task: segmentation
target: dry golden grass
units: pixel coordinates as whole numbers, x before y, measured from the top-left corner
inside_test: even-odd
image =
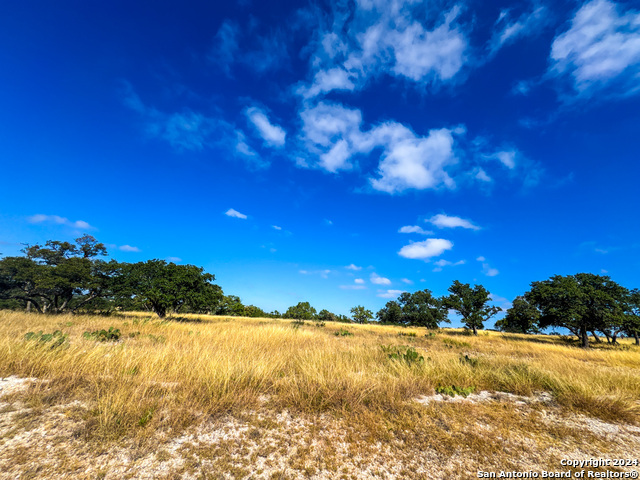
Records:
[[[33,402],[52,403],[63,397],[92,403],[92,430],[96,435],[115,436],[151,425],[178,428],[192,423],[197,416],[246,411],[257,406],[266,395],[271,406],[309,413],[333,412],[397,411],[408,401],[421,394],[432,394],[435,387],[453,385],[530,395],[535,391],[550,391],[562,406],[607,420],[634,422],[639,419],[640,350],[626,341],[621,347],[584,350],[565,345],[557,337],[531,337],[483,331],[478,337],[465,336],[461,330],[442,330],[430,336],[425,329],[387,326],[331,324],[319,328],[310,322],[299,328],[284,320],[201,316],[186,316],[191,321],[171,322],[140,314],[117,317],[79,316],[46,316],[0,311],[0,376],[16,375],[47,380],[32,391]],[[422,365],[390,360],[380,345],[412,345],[426,360]],[[47,344],[24,340],[25,332],[42,330],[49,333],[59,329],[70,336],[66,346],[51,349]],[[83,338],[82,333],[112,326],[123,331],[120,342],[99,342]],[[335,336],[336,330],[347,328],[353,336]],[[478,362],[460,361],[464,354]],[[416,337],[398,335],[412,332]]]
[[[309,322],[299,328],[285,320],[186,315],[178,322],[136,313],[111,317],[89,316],[48,316],[2,311],[0,315],[0,377],[15,375],[40,379],[20,399],[33,410],[21,420],[24,428],[37,428],[32,424],[48,407],[80,401],[85,410],[65,414],[81,426],[72,434],[95,445],[108,445],[112,440],[127,439],[142,442],[162,431],[175,436],[206,421],[235,418],[254,426],[247,430],[247,441],[257,440],[268,431],[282,427],[273,416],[285,410],[306,419],[329,418],[341,422],[346,444],[360,445],[357,450],[364,459],[373,446],[409,442],[416,448],[444,456],[457,448],[477,460],[512,467],[516,464],[499,456],[508,443],[515,457],[532,448],[512,440],[518,432],[528,432],[541,452],[560,438],[573,438],[607,449],[606,444],[560,425],[541,427],[542,407],[533,406],[527,415],[510,405],[443,404],[422,406],[413,401],[417,396],[433,394],[436,387],[450,385],[525,395],[541,391],[551,392],[562,414],[578,413],[613,422],[636,424],[640,418],[640,349],[626,340],[618,347],[603,345],[586,351],[567,344],[557,337],[516,335],[482,331],[477,338],[452,329],[430,332],[424,329],[373,325],[348,325],[328,322],[323,328]],[[412,346],[426,360],[419,364],[390,359],[380,346],[399,345]],[[27,332],[59,330],[68,335],[68,341],[60,347],[23,339]],[[100,342],[82,337],[84,332],[112,327],[122,330],[120,342]],[[331,464],[326,452],[313,468],[304,463],[312,454],[301,455],[300,471],[341,468]],[[220,444],[216,453],[228,468],[249,469],[220,454]],[[185,463],[200,447],[183,447]],[[491,437],[476,431],[479,424],[492,426]],[[335,336],[340,329],[347,329],[353,336]],[[507,440],[496,445],[495,436]],[[257,418],[256,412],[268,412]]]

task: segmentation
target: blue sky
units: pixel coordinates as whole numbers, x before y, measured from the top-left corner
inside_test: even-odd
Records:
[[[454,279],[487,286],[500,307],[528,289],[529,283],[555,274],[604,273],[627,287],[638,287],[639,255],[640,3],[597,0],[582,2],[379,1],[263,3],[249,0],[240,2],[92,2],[15,2],[3,5],[0,20],[0,157],[3,181],[0,191],[0,253],[17,255],[23,242],[31,244],[89,233],[108,245],[111,257],[130,262],[156,258],[204,266],[228,294],[238,294],[245,303],[282,311],[301,300],[346,315],[358,303],[376,311],[401,292],[427,288],[441,296]]]

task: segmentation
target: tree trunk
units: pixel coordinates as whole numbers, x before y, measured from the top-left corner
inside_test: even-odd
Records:
[[[603,331],[603,332],[607,339],[607,343],[612,343],[611,338],[611,337],[607,331]]]
[[[635,345],[636,345],[640,346],[640,337],[637,331],[635,331],[634,334],[635,341]]]
[[[593,336],[596,343],[601,343],[601,342],[600,338],[596,335],[595,331],[591,331],[592,336]],[[606,333],[605,334],[606,336]]]
[[[28,300],[26,304],[26,312],[29,313],[31,312],[31,308],[32,304],[30,300]]]
[[[618,344],[617,339],[617,332],[613,332],[611,338],[611,342],[613,345],[617,345]]]
[[[477,336],[478,335],[477,330],[475,324],[472,324],[472,326],[473,334]]]
[[[581,347],[584,348],[589,348],[588,332],[585,326],[580,327],[581,339]]]

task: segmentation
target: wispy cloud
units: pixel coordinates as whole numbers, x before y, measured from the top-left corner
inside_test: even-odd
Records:
[[[400,256],[411,259],[429,260],[430,258],[438,256],[454,247],[451,241],[444,239],[431,238],[421,242],[413,242],[408,245],[403,246],[398,253]]]
[[[260,136],[268,146],[276,147],[280,147],[284,146],[285,142],[286,133],[282,127],[272,124],[264,111],[256,107],[252,107],[245,110],[245,114]]]
[[[474,225],[471,221],[455,216],[449,216],[445,214],[438,214],[427,220],[434,225],[439,228],[460,228],[476,230],[480,230],[480,227]]]
[[[398,233],[415,233],[424,235],[428,235],[433,234],[433,233],[434,232],[425,230],[419,226],[404,226],[399,229]]]
[[[65,217],[60,216],[56,215],[51,215],[37,214],[27,218],[27,221],[34,224],[45,223],[61,225],[79,229],[92,230],[96,228],[92,226],[87,222],[82,220],[72,221]]]
[[[176,263],[180,262],[183,260],[179,257],[171,256],[170,257],[166,257],[166,261]]]
[[[356,271],[362,270],[362,267],[354,265],[353,263],[345,267],[346,269]]]
[[[391,281],[387,278],[378,275],[377,273],[373,272],[370,276],[370,282],[377,285],[390,285]]]
[[[447,260],[441,259],[433,263],[436,267],[432,271],[437,272],[442,271],[444,267],[449,266],[457,266],[462,265],[466,263],[465,260],[460,260],[456,262],[452,262]]]
[[[124,244],[126,245],[124,245],[117,247],[120,251],[129,252],[140,252],[141,250],[137,247]]]
[[[489,52],[490,56],[495,55],[502,47],[512,43],[522,38],[539,34],[544,26],[548,24],[551,15],[547,8],[538,4],[534,4],[531,11],[523,12],[517,19],[513,19],[511,10],[502,10],[498,19],[495,24],[494,33],[489,45]]]
[[[414,283],[412,280],[406,278],[402,278],[401,280],[402,282],[410,285]]]
[[[368,288],[364,285],[341,285],[338,287],[344,290],[364,290]]]
[[[378,290],[377,297],[389,299],[396,298],[401,294],[404,292],[401,290],[388,289],[390,290]]]
[[[354,283],[359,284],[364,284],[365,282],[365,280],[361,278],[356,278],[354,281]]]
[[[208,56],[209,61],[225,72],[228,77],[233,77],[233,67],[239,65],[259,74],[276,69],[282,65],[288,56],[287,38],[281,30],[275,30],[263,35],[255,33],[255,25],[249,28],[250,34],[237,23],[226,19],[219,28],[213,40],[213,46]]]
[[[225,216],[226,215],[230,217],[242,219],[247,219],[247,215],[243,214],[232,208],[231,208],[225,212]]]
[[[370,78],[385,74],[403,79],[420,85],[436,86],[454,81],[467,61],[468,40],[458,20],[460,10],[457,6],[443,13],[438,9],[427,9],[426,19],[424,9],[415,8],[412,2],[366,2],[355,2],[348,16],[338,6],[333,10],[332,29],[323,33],[317,43],[312,66],[313,76],[310,86],[301,86],[297,91],[307,99],[319,95],[327,94],[333,90],[355,90],[364,87]]]
[[[485,257],[481,256],[476,259],[476,260],[482,263],[482,266],[484,275],[491,277],[496,276],[500,273],[499,272],[496,268],[492,268],[487,262]]]
[[[319,275],[321,278],[326,279],[328,278],[329,274],[333,273],[332,270],[328,269],[318,270],[309,271],[309,270],[302,269],[298,272],[303,275]]]
[[[281,231],[282,229],[282,227],[274,225],[272,225],[272,228],[276,230]]]
[[[572,19],[570,28],[555,38],[551,47],[550,60],[551,65],[547,73],[548,77],[555,77],[569,80],[575,96],[582,98],[592,97],[595,93],[605,90],[607,94],[615,96],[626,96],[638,93],[640,89],[638,79],[640,75],[640,11],[625,10],[619,4],[606,0],[593,0],[584,3],[577,11]]]

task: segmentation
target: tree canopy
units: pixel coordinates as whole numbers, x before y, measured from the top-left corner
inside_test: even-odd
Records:
[[[450,295],[443,300],[446,307],[455,311],[460,315],[465,326],[473,331],[473,335],[477,335],[477,329],[484,329],[484,322],[499,312],[502,308],[489,305],[490,297],[490,293],[481,285],[476,285],[472,288],[469,284],[464,284],[455,280],[449,289]]]

